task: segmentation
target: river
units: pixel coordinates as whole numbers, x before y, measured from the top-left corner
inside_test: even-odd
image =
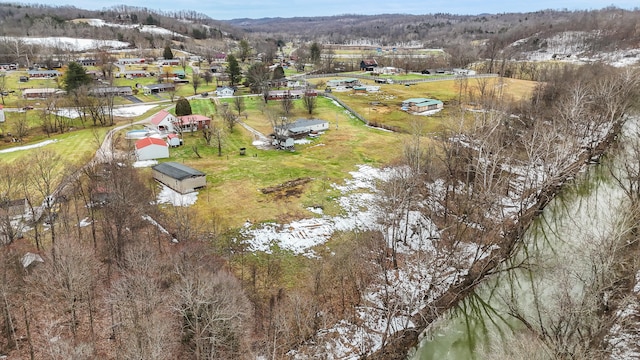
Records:
[[[504,271],[488,279],[460,304],[427,330],[419,348],[410,358],[414,360],[449,359],[507,359],[526,358],[527,351],[537,339],[531,338],[522,319],[536,330],[561,324],[553,331],[560,331],[568,337],[573,336],[570,331],[575,330],[578,315],[571,308],[585,301],[585,289],[590,289],[598,273],[594,271],[594,263],[607,261],[604,255],[607,242],[620,231],[623,211],[619,211],[625,200],[623,191],[612,178],[607,165],[593,165],[565,187],[562,193],[550,203],[527,231],[517,257],[504,264]],[[571,344],[566,344],[567,352],[571,351]]]

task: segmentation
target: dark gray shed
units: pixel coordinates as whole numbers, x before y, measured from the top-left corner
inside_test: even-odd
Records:
[[[203,187],[206,186],[206,174],[198,170],[192,168],[180,163],[174,162],[163,162],[152,167],[153,175],[154,179],[166,185],[174,190],[183,194],[191,192]]]

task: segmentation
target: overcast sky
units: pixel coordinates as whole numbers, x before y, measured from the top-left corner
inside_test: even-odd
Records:
[[[547,9],[590,10],[613,6],[626,9],[640,8],[639,0],[618,0],[614,1],[582,0],[559,1],[545,0],[532,1],[528,0],[429,0],[369,0],[365,1],[325,0],[286,0],[272,1],[250,0],[157,0],[153,1],[143,0],[128,0],[127,5],[145,7],[154,10],[194,10],[205,14],[214,19],[223,20],[239,18],[290,17],[326,16],[348,14],[361,14],[366,15],[396,13],[407,14],[425,14],[438,13],[469,14],[519,12],[529,12]],[[96,10],[122,4],[123,0],[83,0],[75,1],[63,0],[55,5],[70,4],[79,8]],[[26,0],[21,3],[44,3],[42,0],[38,1]]]

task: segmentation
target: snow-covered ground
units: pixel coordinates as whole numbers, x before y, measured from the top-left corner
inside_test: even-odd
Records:
[[[133,29],[137,29],[142,32],[164,35],[177,36],[184,37],[184,36],[173,31],[160,27],[153,25],[132,24],[128,25],[111,23],[105,21],[101,19],[76,19],[76,22],[84,22],[91,26],[100,27],[105,27],[103,26],[112,27],[126,28]]]
[[[17,37],[1,36],[0,41],[12,42],[11,41],[17,42],[19,41],[23,43],[37,45],[60,48],[60,49],[74,52],[79,51],[83,51],[108,47],[114,49],[120,49],[130,47],[130,43],[114,40],[102,40],[66,37]]]
[[[52,140],[46,140],[38,143],[21,146],[12,147],[7,149],[0,150],[0,154],[4,153],[8,153],[18,151],[27,150],[42,147],[56,142],[59,141],[54,139]]]
[[[198,192],[193,192],[186,194],[181,194],[175,191],[163,184],[158,184],[161,186],[161,190],[157,197],[157,203],[162,204],[170,204],[174,206],[186,207],[195,204],[197,198]]]
[[[135,105],[118,107],[113,108],[113,115],[119,117],[133,117],[140,116],[157,106],[153,104],[143,104],[139,105]],[[78,110],[73,108],[62,108],[57,111],[57,115],[70,118],[76,118],[80,116]]]

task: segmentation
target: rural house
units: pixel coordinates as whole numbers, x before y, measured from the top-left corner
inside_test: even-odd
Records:
[[[38,99],[47,98],[51,96],[64,94],[67,93],[63,90],[55,88],[33,88],[29,89],[23,89],[22,94],[23,98],[28,99]]]
[[[150,75],[147,71],[143,70],[127,70],[129,71],[125,71],[118,73],[116,77],[124,77],[128,79],[135,78],[139,78],[151,76]]]
[[[235,91],[233,88],[225,86],[226,87],[219,87],[215,90],[216,94],[216,96],[221,97],[232,97]]]
[[[150,136],[136,141],[135,144],[135,154],[138,161],[158,159],[161,158],[169,158],[169,146],[162,138]]]
[[[120,58],[122,59],[118,59],[116,63],[122,65],[141,64],[143,64],[147,61],[143,58]]]
[[[174,132],[175,130],[175,125],[179,120],[173,115],[165,110],[161,110],[152,117],[150,121],[152,125],[157,131],[161,133]]]
[[[364,71],[374,71],[378,66],[378,64],[376,60],[374,59],[362,59],[360,63],[360,69]]]
[[[356,86],[360,85],[359,80],[354,78],[342,78],[340,79],[336,79],[327,81],[327,86],[332,88],[341,87],[352,88]]]
[[[171,83],[162,83],[158,84],[152,84],[144,85],[142,88],[145,95],[156,94],[160,93],[161,92],[171,91],[175,90],[175,84]]]
[[[152,169],[154,179],[162,183],[172,189],[182,194],[189,193],[206,186],[206,174],[180,163],[172,162],[165,162],[153,166]]]
[[[180,127],[179,131],[186,132],[192,132],[200,130],[210,126],[211,119],[203,115],[195,114],[187,115],[181,116],[176,119],[178,119],[175,125]]]
[[[278,126],[274,129],[277,136],[282,137],[301,137],[313,132],[324,131],[329,130],[329,122],[324,120],[318,119],[297,119],[296,121],[280,126]]]
[[[89,90],[89,95],[100,96],[129,96],[134,95],[130,86],[102,86],[100,87],[96,87]]]
[[[27,71],[28,78],[55,78],[61,75],[61,73],[57,70],[31,70]]]

